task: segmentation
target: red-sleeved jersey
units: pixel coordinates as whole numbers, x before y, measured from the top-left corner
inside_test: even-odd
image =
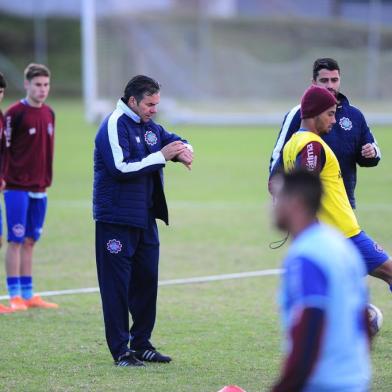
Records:
[[[33,192],[43,192],[51,185],[52,179],[53,156],[54,150],[54,126],[55,118],[53,110],[47,105],[43,104],[40,108],[30,106],[23,100],[12,105],[5,113],[5,134],[6,138],[5,159],[5,173],[6,189],[12,189],[23,190]]]

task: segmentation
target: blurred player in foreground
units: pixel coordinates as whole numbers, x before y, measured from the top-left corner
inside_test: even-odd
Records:
[[[318,222],[316,215],[320,207],[322,194],[322,185],[319,177],[315,174],[299,170],[280,176],[276,183],[276,202],[274,208],[275,223],[279,230],[290,232],[293,241],[284,262],[284,273],[282,279],[280,297],[283,327],[286,339],[285,346],[285,359],[281,375],[272,392],[295,392],[299,391],[316,392],[338,392],[351,391],[364,392],[368,390],[370,382],[370,339],[367,309],[367,288],[364,280],[365,268],[362,258],[351,242],[346,240],[339,232],[328,226]]]
[[[301,101],[301,127],[286,144],[283,151],[283,163],[285,171],[290,171],[296,168],[300,167],[312,172],[319,173],[325,191],[322,201],[322,207],[318,215],[320,220],[337,228],[354,243],[365,261],[368,274],[381,279],[387,282],[392,292],[392,261],[386,252],[361,229],[347,197],[338,160],[329,146],[322,140],[321,136],[329,133],[335,123],[336,99],[326,88],[313,85],[306,90]]]
[[[46,66],[39,64],[29,64],[25,70],[24,86],[27,94],[25,98],[13,104],[5,114],[6,127],[5,172],[6,189],[4,195],[7,219],[8,237],[8,243],[6,255],[7,284],[11,307],[17,311],[21,311],[36,307],[41,308],[58,308],[57,304],[47,302],[33,292],[32,267],[34,246],[41,236],[47,205],[47,198],[46,189],[51,185],[54,143],[54,111],[44,103],[48,96],[50,87],[50,72]]]
[[[94,218],[96,222],[96,258],[98,278],[101,296],[107,342],[116,366],[144,366],[142,361],[166,363],[170,362],[171,358],[158,352],[149,341],[155,324],[158,283],[159,239],[156,219],[161,219],[168,225],[168,212],[163,185],[163,169],[168,161],[173,160],[182,163],[190,169],[193,161],[193,149],[187,142],[154,122],[152,118],[157,112],[160,99],[160,84],[150,77],[139,75],[131,79],[125,88],[123,96],[118,102],[115,110],[103,121],[96,136],[94,158],[94,187],[93,204]],[[129,331],[129,312],[132,316],[133,324]]]
[[[362,167],[369,167],[376,166],[379,162],[381,158],[381,153],[374,137],[367,124],[364,116],[360,110],[350,104],[346,96],[340,92],[341,77],[339,64],[333,59],[329,58],[320,58],[315,61],[313,65],[313,73],[312,84],[325,87],[334,95],[338,102],[336,112],[336,122],[329,133],[322,135],[323,140],[327,143],[337,157],[342,173],[343,180],[345,187],[351,206],[355,209],[355,190],[357,178],[357,164]],[[301,120],[300,105],[297,105],[285,116],[284,121],[272,154],[270,162],[270,180],[281,167],[283,163],[282,158],[282,153],[284,146],[294,133],[298,131],[301,125]]]
[[[4,163],[4,159],[5,133],[4,135],[5,130],[5,126],[4,117],[2,112],[0,109],[0,191],[3,191],[5,186],[3,168]],[[5,79],[2,73],[0,73],[0,103],[2,102],[7,84]],[[0,314],[11,313],[14,311],[10,308],[0,303]],[[3,228],[2,219],[2,212],[0,208],[0,248],[2,245],[2,226]]]

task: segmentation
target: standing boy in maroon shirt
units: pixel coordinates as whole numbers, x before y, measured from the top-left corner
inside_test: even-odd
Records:
[[[10,305],[15,310],[26,310],[30,307],[51,308],[58,308],[57,304],[46,302],[39,296],[33,294],[32,267],[33,249],[41,234],[45,216],[47,204],[46,188],[51,185],[54,141],[54,113],[51,108],[44,103],[48,96],[50,87],[50,72],[46,66],[39,64],[29,64],[24,73],[25,78],[24,86],[27,93],[26,98],[12,105],[5,114],[6,134],[5,165],[5,175],[6,189],[4,195],[7,219],[8,237],[8,245],[6,253],[7,286],[10,298]]]
[[[0,191],[3,191],[5,184],[3,177],[4,149],[4,140],[5,142],[4,134],[4,130],[5,126],[4,117],[2,112],[0,109]],[[2,100],[3,100],[6,86],[7,86],[6,81],[2,73],[0,73],[0,104]],[[11,313],[14,311],[12,309],[0,303],[0,314]],[[0,208],[0,248],[2,244],[2,213]]]

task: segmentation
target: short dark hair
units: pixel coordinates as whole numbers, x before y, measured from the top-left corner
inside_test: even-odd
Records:
[[[321,200],[323,193],[323,187],[319,175],[302,169],[297,169],[291,172],[283,174],[283,181],[282,194],[290,196],[299,196],[303,201],[304,205],[312,215],[316,215],[321,205]]]
[[[6,89],[5,88],[7,87],[7,83],[5,78],[3,74],[0,71],[0,88]]]
[[[313,80],[316,80],[321,69],[326,69],[330,71],[337,70],[338,70],[340,74],[340,68],[337,61],[331,58],[319,58],[314,62],[313,67]]]
[[[34,63],[30,63],[26,68],[24,71],[24,76],[26,80],[30,81],[34,78],[36,77],[43,76],[50,77],[50,72],[48,68],[45,65],[41,64]]]
[[[127,103],[131,96],[135,97],[138,104],[144,97],[146,95],[150,96],[156,94],[160,91],[160,83],[154,79],[150,77],[143,75],[137,75],[130,80],[125,87],[124,92],[122,99]]]

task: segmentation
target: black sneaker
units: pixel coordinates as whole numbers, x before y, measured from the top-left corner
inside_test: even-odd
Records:
[[[162,363],[168,363],[172,361],[172,358],[168,356],[163,355],[156,350],[152,348],[148,349],[140,350],[135,351],[135,356],[138,360],[147,362]]]
[[[146,366],[141,361],[137,359],[135,351],[127,351],[127,352],[119,357],[117,361],[115,361],[115,366],[120,367],[141,367]]]

